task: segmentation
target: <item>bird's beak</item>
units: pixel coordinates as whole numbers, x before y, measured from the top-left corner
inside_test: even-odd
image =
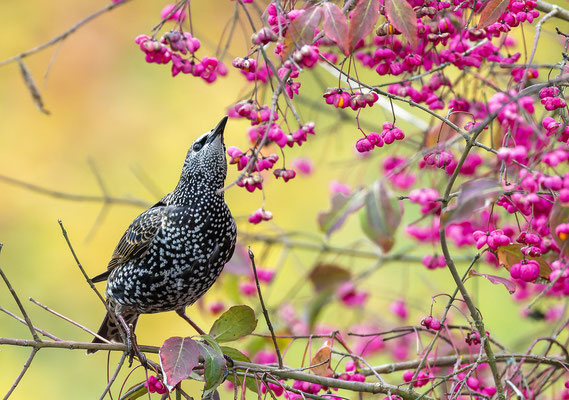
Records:
[[[222,136],[228,119],[228,116],[224,116],[218,124],[212,131],[212,132],[209,136],[206,143],[210,143],[218,136]]]

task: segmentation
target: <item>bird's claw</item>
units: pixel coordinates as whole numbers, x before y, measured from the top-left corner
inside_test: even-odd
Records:
[[[227,354],[223,354],[223,356],[225,359],[229,368],[233,368],[235,364],[234,365],[234,360],[228,355]]]

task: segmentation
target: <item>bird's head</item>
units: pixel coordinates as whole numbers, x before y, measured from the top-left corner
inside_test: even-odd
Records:
[[[194,141],[188,151],[184,164],[182,172],[182,179],[191,184],[206,184],[217,190],[223,186],[227,172],[226,152],[223,134],[228,118],[225,115],[215,128],[210,131],[203,134]]]

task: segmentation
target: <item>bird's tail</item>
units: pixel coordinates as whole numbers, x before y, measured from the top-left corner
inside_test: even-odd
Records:
[[[123,343],[120,331],[123,329],[116,324],[120,324],[117,318],[114,314],[112,316],[108,310],[103,321],[97,333],[100,336],[112,342]],[[132,330],[134,331],[138,320],[139,314],[121,314],[125,320],[128,326],[132,326]],[[91,343],[104,343],[101,339],[95,337]],[[87,349],[87,354],[93,353],[97,351],[96,349]]]

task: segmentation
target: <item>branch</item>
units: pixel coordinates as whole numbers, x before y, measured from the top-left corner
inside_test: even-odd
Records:
[[[74,201],[97,202],[101,202],[109,204],[116,204],[131,205],[143,208],[148,208],[151,204],[145,201],[140,199],[124,197],[125,198],[108,196],[82,195],[53,190],[13,178],[2,175],[0,175],[0,181],[32,191],[41,194],[56,198]]]
[[[540,11],[548,13],[552,12],[555,8],[557,8],[557,12],[555,16],[557,18],[567,21],[569,21],[569,11],[559,7],[559,6],[551,4],[541,0],[537,0],[537,4],[536,8]]]
[[[94,284],[85,271],[80,262],[78,258],[70,241],[66,230],[65,229],[61,220],[57,220],[60,226],[64,237],[73,256],[75,260],[77,265],[91,288],[106,307],[106,302],[105,300],[96,288]]]
[[[2,66],[22,59],[47,48],[63,40],[87,23],[101,15],[130,1],[131,0],[123,0],[119,2],[110,4],[81,20],[66,31],[46,42],[36,47],[4,60],[0,62],[0,66]]]
[[[283,364],[282,356],[277,342],[272,324],[270,320],[269,315],[264,303],[257,274],[256,267],[254,259],[254,254],[249,246],[248,253],[254,274],[258,294],[260,302],[267,325],[271,334],[272,339],[275,349],[278,360],[279,367],[282,368]]]
[[[27,313],[15,291],[11,285],[7,277],[0,267],[0,273],[8,289],[9,290],[18,306],[34,340],[38,342],[42,342],[38,335]],[[0,252],[3,246],[0,242]]]
[[[32,361],[38,351],[38,349],[34,348],[30,354],[18,376],[3,399],[3,400],[7,400],[13,392],[21,380],[31,364]]]

